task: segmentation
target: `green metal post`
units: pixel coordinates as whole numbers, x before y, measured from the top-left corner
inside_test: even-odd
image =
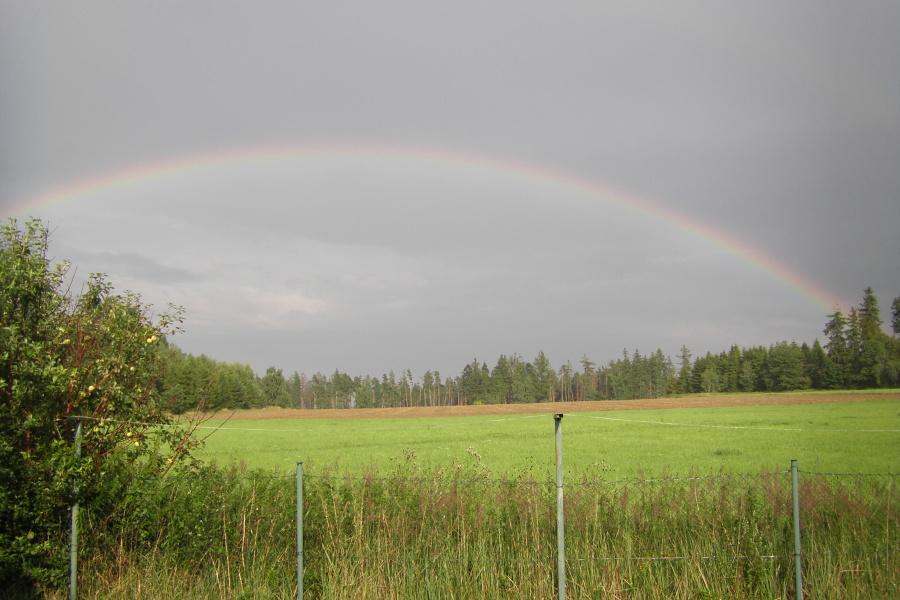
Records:
[[[71,509],[70,552],[70,573],[69,600],[76,600],[77,596],[78,541],[78,528],[77,524],[78,516],[78,502],[77,498],[78,488],[77,478],[73,484],[73,501]],[[76,467],[77,467],[81,454],[81,445],[82,419],[74,416],[69,419],[76,421],[76,426],[74,439],[75,445],[74,452]]]
[[[555,414],[556,466],[557,508],[558,575],[558,596],[559,600],[565,600],[566,594],[565,553],[564,532],[565,531],[564,520],[563,481],[562,456],[562,438],[561,421],[564,415],[562,414]]]
[[[802,579],[801,546],[800,513],[798,463],[797,459],[792,459],[791,464],[793,511],[794,545],[795,571],[795,580],[796,596],[797,600],[803,600]]]
[[[297,574],[298,590],[297,594],[298,600],[302,600],[303,596],[303,572],[304,568],[303,561],[303,462],[297,462],[297,473],[296,477],[297,493],[297,507],[296,518],[297,540]]]

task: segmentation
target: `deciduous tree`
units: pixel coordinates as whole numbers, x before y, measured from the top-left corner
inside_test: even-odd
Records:
[[[175,307],[152,318],[138,295],[131,293],[116,294],[101,275],[91,275],[81,295],[70,294],[67,281],[68,263],[52,265],[47,257],[49,234],[42,222],[32,219],[21,230],[14,220],[0,227],[0,590],[58,581],[65,576],[65,517],[74,496],[72,482],[76,474],[79,481],[77,498],[88,507],[93,501],[115,502],[106,492],[106,482],[115,481],[118,490],[136,465],[162,473],[191,448],[189,433],[174,427],[152,427],[170,424],[166,406],[154,388],[163,365],[159,349],[164,336],[177,332],[182,313]],[[75,422],[65,417],[84,417],[81,461],[74,460],[72,447]]]

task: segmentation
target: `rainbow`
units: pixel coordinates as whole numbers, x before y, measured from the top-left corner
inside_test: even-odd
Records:
[[[573,173],[546,166],[495,156],[430,147],[391,144],[337,143],[283,144],[245,147],[165,158],[74,181],[13,205],[3,211],[8,215],[26,214],[36,208],[74,201],[103,192],[112,191],[171,176],[276,160],[329,157],[362,158],[390,158],[404,161],[466,167],[471,169],[532,180],[568,191],[600,198],[619,204],[677,227],[712,244],[809,298],[827,312],[845,304],[829,291],[761,249],[733,235],[643,196]]]

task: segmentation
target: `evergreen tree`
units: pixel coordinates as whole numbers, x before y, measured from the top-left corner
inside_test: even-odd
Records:
[[[680,350],[680,354],[676,355],[679,361],[678,383],[676,388],[678,393],[682,394],[690,392],[691,368],[691,359],[692,355],[690,349],[685,345],[683,345]]]
[[[871,287],[865,289],[863,301],[859,309],[859,326],[861,338],[858,382],[865,387],[881,387],[893,385],[897,382],[897,372],[900,368],[899,357],[891,355],[895,345],[892,339],[884,332],[877,299]]]
[[[283,376],[282,370],[270,366],[260,381],[260,385],[262,390],[262,402],[264,406],[272,406],[287,407],[291,405],[291,400],[287,382]]]
[[[810,386],[810,382],[804,371],[803,354],[799,346],[795,343],[779,342],[770,348],[764,367],[764,379],[768,391],[784,391],[806,389]]]
[[[304,408],[303,403],[303,393],[305,377],[301,375],[295,370],[287,381],[287,393],[289,402],[288,406],[294,408]]]
[[[863,338],[874,338],[880,336],[883,332],[882,327],[883,323],[881,319],[878,301],[871,287],[867,287],[864,291],[864,297],[858,312],[859,316],[859,324]]]
[[[501,354],[496,365],[491,373],[489,391],[490,389],[488,403],[509,403],[512,401],[513,387],[513,375],[510,361],[506,356]]]
[[[512,402],[521,403],[534,403],[539,401],[536,394],[535,381],[535,370],[533,365],[522,360],[518,355],[514,355],[514,360],[512,364],[513,370],[513,391]]]
[[[466,404],[486,404],[492,396],[490,388],[490,375],[486,363],[479,364],[476,358],[464,368],[460,381],[461,391]]]
[[[893,300],[892,305],[892,329],[894,337],[900,337],[900,297],[898,297]]]
[[[718,358],[709,352],[705,356],[697,358],[691,370],[691,393],[709,393],[718,391],[719,380],[718,367]]]
[[[583,401],[597,399],[597,376],[594,362],[589,359],[585,354],[580,361],[583,369],[577,380],[576,389],[576,400]]]
[[[828,340],[825,345],[830,364],[826,365],[825,386],[829,389],[840,389],[846,386],[850,379],[850,370],[852,359],[851,347],[847,338],[848,334],[848,323],[842,311],[836,308],[834,313],[830,314],[824,332]]]
[[[651,378],[651,397],[655,398],[667,396],[674,387],[675,380],[674,367],[671,359],[664,354],[661,349],[658,349],[649,359]]]
[[[826,389],[826,384],[829,358],[826,354],[824,349],[818,339],[815,339],[813,346],[804,353],[806,364],[806,370],[812,389]],[[805,342],[801,348],[808,348]]]
[[[768,352],[766,348],[757,345],[757,347],[749,348],[742,351],[742,391],[763,391],[765,386],[762,377],[765,362]]]
[[[549,360],[541,349],[533,364],[533,387],[535,390],[536,397],[539,402],[551,402],[555,401],[557,385],[557,380],[556,373]]]
[[[746,392],[751,392],[756,391],[756,373],[751,362],[749,361],[742,361],[739,376],[739,391]]]

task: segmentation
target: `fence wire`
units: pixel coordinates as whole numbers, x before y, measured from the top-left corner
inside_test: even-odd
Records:
[[[553,597],[556,554],[555,483],[522,478],[492,479],[471,469],[447,473],[398,472],[387,476],[346,477],[320,473],[304,476],[303,519],[305,598],[424,597]],[[566,564],[570,597],[698,598],[709,597],[761,598],[790,597],[793,587],[792,487],[790,471],[771,473],[615,480],[581,477],[565,484]],[[83,547],[88,573],[149,557],[243,582],[249,572],[281,573],[276,578],[288,594],[296,557],[296,491],[294,475],[205,470],[189,476],[132,479],[124,483],[124,502],[104,504],[102,497],[87,503],[83,512]],[[873,475],[800,472],[800,487],[804,580],[824,598],[900,597],[900,557],[898,553],[900,474]],[[377,592],[395,589],[396,596]],[[433,592],[420,594],[422,585]]]

